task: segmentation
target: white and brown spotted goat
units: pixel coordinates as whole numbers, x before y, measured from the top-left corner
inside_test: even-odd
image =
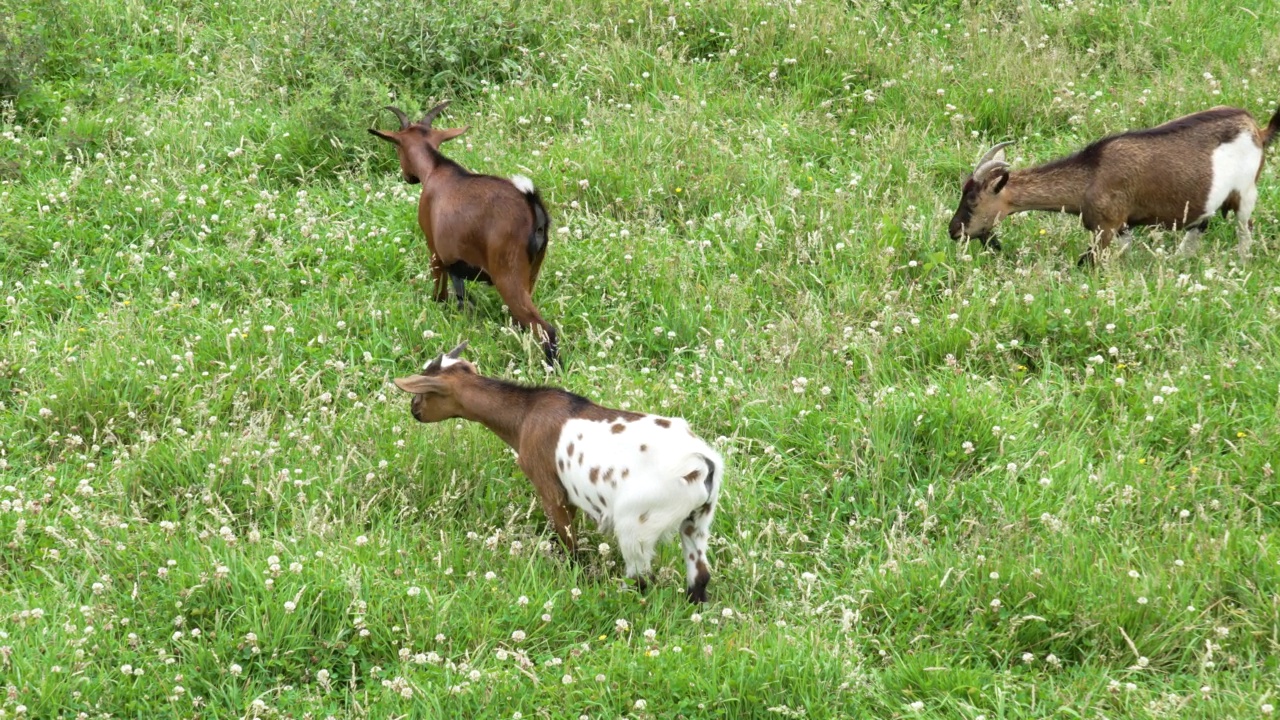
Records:
[[[416,419],[427,424],[457,417],[484,424],[517,452],[519,466],[534,484],[545,512],[567,549],[574,552],[577,540],[571,523],[578,509],[594,519],[602,532],[614,532],[626,565],[626,574],[644,589],[658,542],[678,532],[683,546],[687,572],[687,591],[690,602],[705,602],[710,573],[707,552],[709,532],[723,478],[724,462],[719,452],[693,434],[684,420],[610,409],[558,388],[524,386],[479,375],[473,365],[460,357],[464,344],[434,360],[422,374],[394,380],[399,389],[414,395],[410,409]]]
[[[531,298],[547,249],[549,216],[531,180],[518,174],[509,179],[471,173],[439,152],[441,144],[464,133],[468,128],[440,129],[431,127],[435,118],[448,104],[447,100],[435,106],[418,123],[411,123],[405,113],[394,107],[386,107],[398,117],[400,129],[391,133],[371,128],[369,132],[395,145],[405,182],[422,185],[418,208],[418,220],[430,248],[435,301],[447,300],[449,277],[460,308],[464,299],[464,280],[477,280],[493,284],[518,325],[542,333],[541,341],[548,365],[555,365],[558,359],[557,329],[542,318]]]
[[[1080,215],[1084,226],[1094,233],[1096,244],[1078,260],[1080,265],[1091,265],[1118,234],[1124,251],[1132,241],[1130,227],[1149,225],[1187,229],[1178,255],[1194,255],[1207,221],[1216,213],[1235,212],[1239,252],[1242,260],[1248,257],[1252,236],[1249,220],[1257,200],[1256,184],[1263,163],[1264,149],[1280,131],[1280,110],[1261,128],[1245,109],[1220,107],[1188,115],[1155,127],[1106,137],[1070,156],[1039,166],[1010,172],[1002,142],[986,153],[964,185],[960,205],[950,223],[949,232],[954,240],[974,238],[997,250],[1001,247],[992,235],[993,227],[1005,216],[1031,210],[1059,211]]]

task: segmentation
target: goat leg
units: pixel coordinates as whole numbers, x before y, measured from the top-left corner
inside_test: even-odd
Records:
[[[465,293],[464,278],[459,275],[450,273],[454,292],[456,298],[458,310],[461,311],[464,307]]]
[[[448,273],[439,257],[433,254],[430,266],[434,284],[433,299],[436,302],[445,302],[448,298]]]
[[[1081,256],[1077,263],[1077,267],[1084,268],[1092,268],[1097,266],[1104,251],[1110,246],[1112,239],[1116,233],[1116,226],[1107,226],[1100,229],[1089,228],[1094,231],[1095,241],[1088,251]]]
[[[524,329],[538,328],[538,332],[542,335],[540,339],[548,366],[553,367],[559,365],[558,350],[558,333],[556,328],[542,318],[532,301],[529,290],[517,281],[505,278],[495,281],[495,287],[507,306],[514,320]]]

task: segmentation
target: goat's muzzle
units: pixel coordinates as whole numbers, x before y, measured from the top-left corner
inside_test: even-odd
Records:
[[[966,232],[962,224],[953,224],[949,230],[950,238],[956,242],[971,240],[976,240],[981,242],[985,248],[995,251],[1001,251],[1002,245],[991,230],[984,232],[971,234]]]

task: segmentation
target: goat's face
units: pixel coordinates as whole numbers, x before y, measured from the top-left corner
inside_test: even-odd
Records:
[[[467,131],[468,127],[445,129],[432,128],[433,119],[448,105],[447,101],[436,106],[418,123],[410,123],[404,113],[397,108],[387,107],[399,118],[401,126],[398,131],[390,132],[369,128],[370,133],[395,145],[400,163],[403,179],[410,184],[417,184],[421,182],[421,173],[429,171],[430,151],[438,151],[442,143],[457,137]]]
[[[1003,216],[1008,212],[1005,200],[1000,194],[1009,178],[1008,171],[1001,170],[981,182],[971,177],[964,183],[960,204],[949,224],[949,233],[951,238],[958,241],[969,238],[981,240],[987,246],[999,249],[999,245],[993,236],[994,227]]]
[[[952,240],[979,239],[988,247],[999,250],[1000,246],[992,235],[994,227],[1009,211],[1007,200],[1001,193],[1009,179],[1009,166],[1005,159],[1004,148],[1011,143],[1006,142],[997,145],[986,153],[963,186],[960,204],[949,225],[949,233]]]
[[[453,350],[433,360],[421,374],[393,380],[402,391],[413,394],[411,413],[419,422],[432,423],[461,416],[462,409],[454,393],[452,380],[461,375],[476,375],[476,367],[459,356],[466,345],[465,341]]]

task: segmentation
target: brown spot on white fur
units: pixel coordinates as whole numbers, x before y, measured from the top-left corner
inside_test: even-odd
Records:
[[[648,448],[647,444],[641,444],[639,448],[640,452],[646,452]]]
[[[598,482],[600,473],[600,467],[591,467],[589,475],[590,481],[594,484]]]
[[[638,523],[646,523],[649,518],[649,512],[645,512],[640,514],[638,518]]]
[[[663,418],[659,418],[655,420],[655,424],[659,426],[659,427],[668,428],[671,426],[670,420]]]
[[[627,468],[623,468],[621,472],[621,477],[622,479],[626,479],[630,473],[630,470]]]
[[[695,470],[685,475],[684,478],[685,481],[691,483],[697,482],[701,475],[699,471]]]
[[[603,480],[607,482],[612,482],[614,474],[614,468],[610,466],[605,472],[603,476]]]
[[[618,434],[623,432],[626,428],[626,426],[620,423],[612,425],[611,430],[612,434]]]
[[[574,454],[575,446],[573,442],[570,442],[567,447],[566,452],[567,456],[572,457]]]

